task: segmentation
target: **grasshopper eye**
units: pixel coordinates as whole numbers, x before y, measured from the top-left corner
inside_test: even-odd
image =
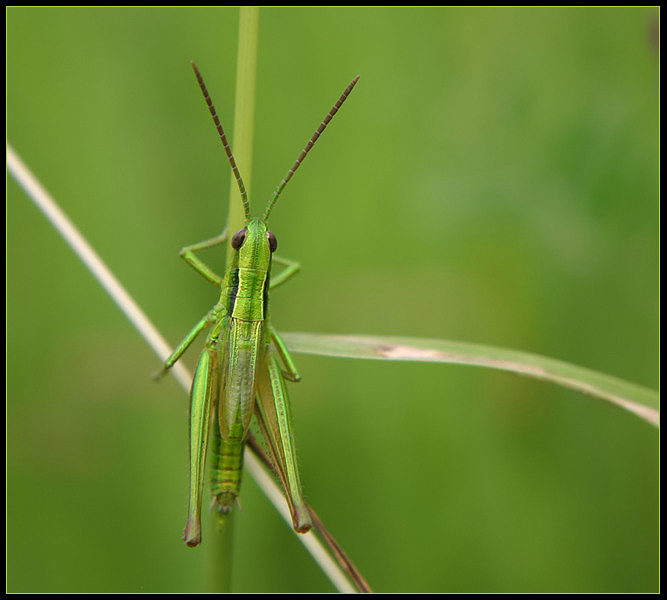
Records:
[[[243,244],[245,240],[247,232],[247,228],[243,228],[236,233],[233,237],[231,241],[231,245],[235,250],[239,250]]]
[[[277,240],[275,236],[272,232],[267,230],[266,234],[267,240],[268,240],[271,253],[275,252],[277,248]]]

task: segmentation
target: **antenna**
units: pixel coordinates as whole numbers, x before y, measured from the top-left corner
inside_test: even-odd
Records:
[[[195,63],[191,61],[192,66],[214,122],[218,131],[221,140],[239,188],[243,205],[246,221],[251,221],[250,208],[246,190],[225,134],[209,94],[202,77]]]
[[[294,163],[276,189],[271,200],[269,201],[262,220],[266,221],[276,202],[280,194],[297,169],[328,124],[339,109],[356,84],[360,76],[358,74],[344,91],[336,103],[329,112]],[[210,100],[206,99],[210,106]],[[213,119],[217,121],[217,116]],[[229,156],[232,153],[228,152]]]

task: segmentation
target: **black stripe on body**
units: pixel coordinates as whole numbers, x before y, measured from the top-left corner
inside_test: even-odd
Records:
[[[227,308],[227,314],[229,315],[233,314],[233,310],[236,302],[236,298],[238,293],[239,281],[239,268],[234,268],[231,272],[229,292],[228,296],[229,300]]]

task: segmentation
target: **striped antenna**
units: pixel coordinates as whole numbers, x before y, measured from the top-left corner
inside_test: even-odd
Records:
[[[246,221],[251,221],[250,208],[246,190],[242,179],[223,129],[202,77],[195,63],[191,61],[192,66],[198,81],[201,90],[203,94],[217,129],[237,183],[239,188],[243,205]]]
[[[334,106],[329,112],[307,144],[286,175],[282,180],[276,189],[271,200],[269,201],[262,220],[266,221],[276,202],[280,194],[297,169],[328,124],[339,109],[356,84],[360,76],[358,75],[344,91]]]

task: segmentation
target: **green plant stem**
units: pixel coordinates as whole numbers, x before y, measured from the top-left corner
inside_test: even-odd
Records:
[[[242,7],[240,11],[236,85],[235,110],[232,150],[243,177],[249,195],[251,186],[252,156],[257,56],[259,8],[255,7]],[[224,528],[219,532],[216,523],[216,519],[208,519],[212,524],[209,528],[210,550],[208,562],[209,576],[213,592],[230,592],[233,555],[233,515],[230,515]],[[244,217],[241,198],[237,183],[232,176],[230,183],[230,188],[227,227],[232,234],[244,225]],[[231,259],[232,253],[227,252],[227,261]]]
[[[245,184],[249,197],[251,197],[252,157],[257,60],[258,31],[259,11],[258,7],[242,7],[240,11],[239,36],[235,106],[235,115],[233,131],[233,153]],[[242,209],[242,203],[239,190],[236,182],[232,176],[230,183],[229,208],[227,224],[231,235],[242,227],[245,221]],[[231,259],[232,253],[227,253],[227,262]]]

